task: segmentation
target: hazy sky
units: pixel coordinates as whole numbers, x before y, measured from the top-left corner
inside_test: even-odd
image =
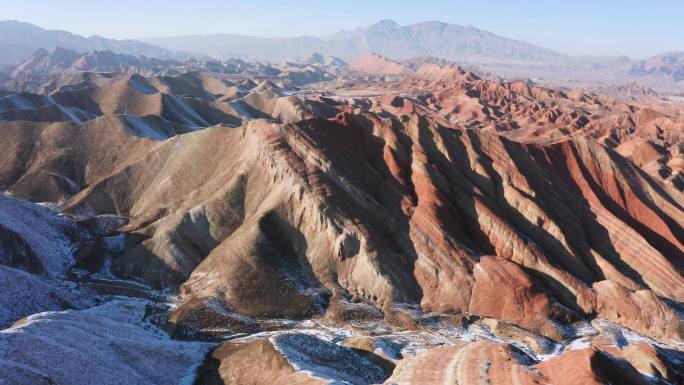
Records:
[[[571,54],[624,54],[634,57],[642,57],[670,50],[684,50],[684,0],[548,0],[544,1],[522,0],[477,0],[461,1],[413,0],[409,1],[351,0],[330,1],[290,0],[86,0],[0,0],[0,19],[13,19],[30,22],[47,29],[61,29],[84,35],[98,34],[105,37],[124,38],[219,33],[232,33],[265,36],[327,35],[341,30],[370,25],[382,19],[392,19],[402,24],[433,20],[473,26],[504,36],[522,40]]]

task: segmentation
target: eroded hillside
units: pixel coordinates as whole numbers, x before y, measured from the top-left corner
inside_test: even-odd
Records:
[[[165,383],[181,377],[196,384],[235,383],[378,383],[417,384],[489,382],[499,384],[681,383],[684,354],[684,200],[684,106],[657,98],[624,100],[581,91],[563,92],[524,83],[484,80],[457,67],[425,64],[415,69],[375,56],[355,66],[348,79],[301,88],[292,82],[242,79],[196,72],[173,76],[161,75],[78,73],[55,78],[31,92],[9,92],[0,99],[0,188],[8,192],[0,206],[0,266],[12,280],[12,311],[0,313],[3,329],[0,335],[1,364],[20,383],[91,383],[108,377],[104,357],[133,383]],[[48,356],[23,349],[46,336],[57,355],[109,344],[119,346],[90,360],[77,355],[73,359],[87,376],[57,368]],[[138,365],[135,358],[160,349],[170,352]],[[126,333],[155,341],[140,348]],[[98,332],[104,327],[116,329],[108,340]]]

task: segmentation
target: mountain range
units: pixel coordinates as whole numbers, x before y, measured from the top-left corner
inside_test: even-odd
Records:
[[[327,37],[268,40],[240,37],[243,52],[282,54],[282,59],[261,62],[231,56],[210,60],[202,50],[223,45],[190,46],[193,58],[149,43],[89,38],[22,25],[4,37],[7,46],[32,51],[2,68],[0,83],[0,384],[23,385],[235,385],[374,385],[490,384],[495,385],[684,385],[684,97],[659,91],[684,85],[684,55],[673,51],[640,62],[624,58],[576,58],[467,27],[430,22],[407,26],[385,22]]]
[[[406,60],[418,57],[433,57],[451,61],[465,67],[474,66],[480,73],[489,72],[507,79],[519,79],[530,78],[541,84],[552,86],[576,87],[582,84],[609,86],[621,85],[637,80],[666,93],[684,93],[684,52],[670,52],[641,60],[633,60],[626,57],[595,56],[573,56],[535,45],[501,36],[470,26],[463,26],[435,21],[429,21],[403,26],[391,20],[383,20],[373,25],[322,37],[304,36],[289,38],[271,38],[226,34],[144,38],[139,41],[106,39],[98,36],[84,37],[67,32],[46,30],[27,23],[12,21],[0,21],[0,47],[4,52],[0,65],[15,65],[25,60],[38,49],[52,50],[59,47],[85,53],[97,50],[160,59],[198,59],[206,61],[236,59],[269,63],[280,63],[309,60],[314,55],[339,58],[352,63],[372,52],[396,60]]]
[[[427,55],[440,57],[451,60],[488,61],[513,61],[550,63],[565,60],[567,56],[549,49],[496,35],[492,33],[469,26],[463,26],[434,21],[429,21],[406,26],[402,26],[391,20],[384,20],[373,25],[349,31],[344,31],[325,37],[263,38],[230,34],[203,35],[159,38],[148,38],[143,41],[169,49],[205,54],[220,59],[235,57],[264,61],[288,60],[298,56],[303,57],[314,52],[337,56],[347,61],[352,61],[373,52],[396,59],[408,59],[413,57]]]
[[[134,40],[120,40],[110,39],[99,36],[93,36],[85,37],[65,31],[44,29],[29,23],[10,20],[0,22],[0,49],[3,53],[0,57],[0,66],[17,63],[25,59],[38,49],[53,49],[59,47],[84,52],[98,50],[107,50],[117,53],[123,53],[133,55],[142,55],[164,59],[188,57],[188,55],[183,55],[146,43]]]

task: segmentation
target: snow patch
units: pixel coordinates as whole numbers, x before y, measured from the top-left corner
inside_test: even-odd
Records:
[[[56,103],[55,105],[64,115],[68,117],[71,122],[76,123],[82,123],[97,118],[97,116],[93,114],[75,107],[64,106],[60,104]]]
[[[159,141],[167,139],[180,133],[193,131],[197,130],[197,126],[193,124],[191,125],[182,125],[178,123],[172,123],[158,116],[154,116],[150,115],[141,117],[128,115],[123,115],[123,118],[129,129],[135,136],[146,137]]]
[[[161,141],[173,136],[173,133],[166,132],[162,127],[156,127],[148,123],[144,118],[135,116],[125,115],[124,114],[123,118],[129,129],[134,135],[142,137],[147,137],[159,141]]]
[[[146,80],[142,76],[138,75],[132,75],[127,82],[132,88],[138,92],[146,95],[150,95],[159,92],[155,88],[148,84]]]
[[[22,92],[22,93],[13,94],[0,99],[0,112],[6,112],[14,110],[25,110],[37,108],[48,104],[43,96],[38,95],[34,95]]]
[[[248,108],[243,105],[244,102],[240,100],[234,100],[227,103],[240,115],[240,116],[243,121],[255,119],[254,115],[250,112]]]
[[[97,115],[91,113],[80,109],[76,107],[65,106],[61,104],[54,100],[53,96],[47,96],[46,99],[48,103],[53,105],[57,107],[71,122],[76,123],[82,123],[97,118]]]
[[[382,369],[348,348],[326,341],[308,333],[284,333],[268,338],[273,345],[288,361],[296,370],[304,371],[313,377],[340,384],[355,384],[360,385],[384,382],[386,376]]]
[[[170,96],[173,101],[172,105],[175,110],[176,106],[180,111],[176,110],[176,115],[183,120],[183,123],[188,125],[195,126],[200,125],[198,126],[207,127],[212,125],[198,114],[182,97],[178,96]]]

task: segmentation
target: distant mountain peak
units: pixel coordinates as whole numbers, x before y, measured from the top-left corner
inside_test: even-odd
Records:
[[[381,20],[377,23],[370,27],[390,28],[394,28],[399,27],[399,24],[395,21],[391,19],[385,19]]]
[[[76,50],[64,48],[60,46],[58,46],[47,52],[53,55],[73,54],[76,54],[77,52]]]
[[[429,20],[421,22],[414,24],[415,25],[427,25],[442,26],[455,25],[459,26],[461,25],[454,24],[450,24],[442,21],[436,20]]]

